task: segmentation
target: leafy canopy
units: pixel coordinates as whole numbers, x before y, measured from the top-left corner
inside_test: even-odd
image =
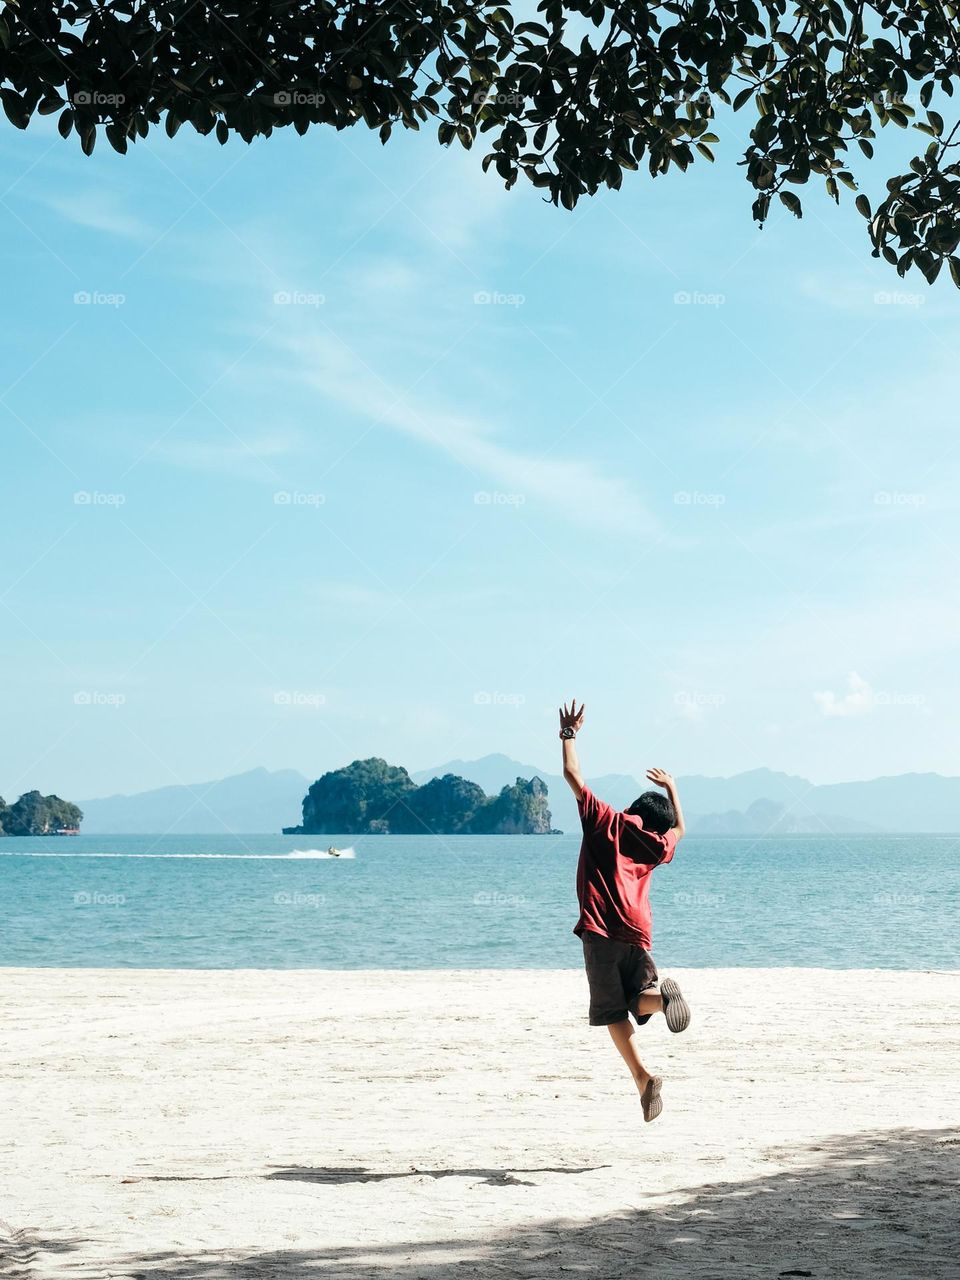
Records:
[[[572,209],[582,195],[621,185],[623,171],[645,167],[653,177],[715,156],[715,108],[750,109],[754,123],[741,162],[754,193],[753,214],[762,224],[775,197],[799,218],[803,210],[795,188],[815,179],[839,202],[842,187],[858,189],[853,164],[872,157],[877,127],[915,128],[930,139],[903,174],[892,176],[876,209],[860,194],[856,206],[867,222],[875,256],[882,254],[903,275],[914,266],[933,282],[945,262],[960,287],[960,169],[956,156],[960,120],[948,125],[931,104],[951,98],[960,69],[960,26],[953,0],[688,0],[625,4],[594,0],[542,0],[531,22],[505,4],[451,0],[447,3],[362,3],[355,0],[106,0],[9,0],[0,11],[0,95],[8,119],[25,129],[36,114],[57,113],[63,137],[75,132],[88,155],[101,129],[118,152],[162,122],[171,137],[184,122],[224,143],[234,132],[247,142],[290,124],[302,135],[313,123],[345,128],[361,121],[387,141],[394,126],[436,125],[440,143],[471,147],[481,134],[492,166],[509,187],[523,174],[553,202]]]

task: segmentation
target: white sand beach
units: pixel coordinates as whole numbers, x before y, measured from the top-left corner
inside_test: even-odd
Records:
[[[960,974],[810,970],[691,970],[677,974],[695,1011],[690,1030],[674,1037],[658,1018],[642,1031],[650,1065],[664,1074],[664,1113],[644,1126],[637,1094],[604,1031],[585,1025],[585,978],[577,971],[418,972],[45,970],[7,969],[2,974],[4,1124],[0,1212],[0,1275],[41,1280],[218,1280],[517,1277],[533,1280],[710,1277],[956,1277],[960,1271]]]

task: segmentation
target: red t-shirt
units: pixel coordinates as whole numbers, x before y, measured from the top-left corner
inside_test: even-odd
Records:
[[[676,835],[673,829],[662,835],[644,829],[639,817],[615,810],[584,787],[578,802],[583,833],[577,876],[577,889],[581,912],[573,932],[580,935],[585,931],[650,949],[652,944],[652,918],[649,896],[650,874],[654,867],[672,860],[676,845]]]

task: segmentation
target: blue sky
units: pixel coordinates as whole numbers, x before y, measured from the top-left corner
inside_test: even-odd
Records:
[[[768,764],[821,782],[927,769],[956,773],[957,294],[871,260],[861,218],[810,189],[802,223],[779,208],[760,232],[737,161],[744,120],[724,121],[718,164],[653,182],[639,174],[568,214],[480,172],[480,153],[442,152],[429,134],[396,137],[387,148],[361,130],[217,145],[185,128],[171,141],[160,130],[120,158],[101,141],[90,159],[48,127],[0,133],[6,331],[1,359],[3,732],[0,795],[37,787],[76,799],[226,775],[259,765],[318,773],[370,753],[416,768],[499,750],[545,767],[556,762],[556,702],[575,693],[589,704],[581,755],[587,772],[639,772],[648,765],[719,775]],[[863,163],[864,190],[876,199],[888,172]]]

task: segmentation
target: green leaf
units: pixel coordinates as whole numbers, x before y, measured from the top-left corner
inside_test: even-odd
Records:
[[[107,138],[114,150],[121,154],[127,153],[127,137],[123,126],[114,122],[106,124],[105,131]]]
[[[19,95],[12,90],[4,87],[0,92],[4,111],[11,123],[19,129],[25,129],[29,123],[30,113]]]
[[[870,203],[866,195],[861,194],[856,197],[855,206],[860,214],[865,218],[870,219],[872,215]]]
[[[791,213],[798,218],[802,218],[802,208],[800,200],[793,192],[788,191],[784,191],[779,193],[780,200]]]
[[[737,94],[733,101],[733,107],[734,111],[738,111],[750,98],[755,92],[755,86],[748,86]]]

